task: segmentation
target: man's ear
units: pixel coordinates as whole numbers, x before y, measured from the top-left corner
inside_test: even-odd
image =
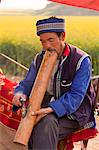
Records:
[[[65,39],[65,32],[62,32],[60,38],[63,42]]]

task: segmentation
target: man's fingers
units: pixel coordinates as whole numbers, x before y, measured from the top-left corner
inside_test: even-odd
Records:
[[[50,107],[46,107],[48,108],[41,108],[40,110],[33,112],[32,110],[31,115],[35,115],[33,116],[37,115],[48,114],[53,112],[53,109]]]
[[[14,97],[12,101],[12,104],[18,106],[22,106],[21,102],[19,101],[20,97]]]
[[[47,114],[46,109],[41,109],[39,110],[34,112],[30,112],[32,113],[30,114],[35,116],[36,115],[40,115]]]

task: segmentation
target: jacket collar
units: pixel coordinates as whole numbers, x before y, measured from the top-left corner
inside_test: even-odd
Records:
[[[70,53],[70,49],[68,45],[69,44],[66,44],[65,49],[63,53],[63,56],[68,56]]]

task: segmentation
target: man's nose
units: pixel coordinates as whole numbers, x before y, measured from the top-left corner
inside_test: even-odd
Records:
[[[46,42],[45,47],[45,49],[50,49],[51,48],[51,44],[48,42]]]

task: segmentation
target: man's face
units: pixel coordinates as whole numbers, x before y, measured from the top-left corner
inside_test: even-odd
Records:
[[[57,54],[61,54],[62,53],[64,40],[65,35],[63,32],[59,38],[57,34],[53,32],[48,32],[50,33],[46,33],[40,34],[40,40],[42,45],[45,51],[46,50],[50,48],[52,48],[57,49],[55,50],[59,53]]]

